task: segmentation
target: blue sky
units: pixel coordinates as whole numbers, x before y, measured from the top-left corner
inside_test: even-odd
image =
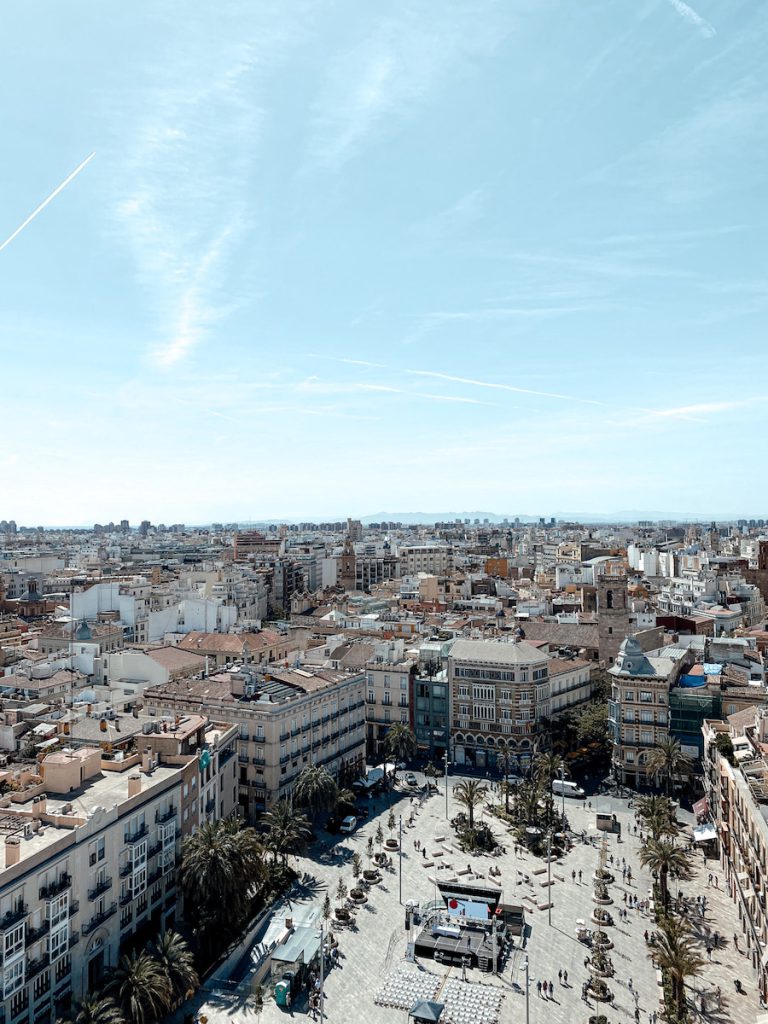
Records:
[[[132,4],[9,0],[4,9],[0,111],[5,135],[0,173],[0,245],[93,152],[93,158],[0,253],[0,372],[6,429],[0,452],[0,516],[31,524],[119,520],[186,521],[358,515],[385,510],[478,508],[510,514],[629,510],[759,513],[768,503],[762,456],[768,409],[766,174],[768,144],[767,3],[762,0],[533,0],[361,3],[357,0],[254,0],[206,5],[157,0]]]

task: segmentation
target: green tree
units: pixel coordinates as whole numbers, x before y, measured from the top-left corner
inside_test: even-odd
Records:
[[[322,915],[326,923],[330,918],[332,914],[332,905],[330,896],[328,892],[326,892],[322,908]]]
[[[397,823],[394,812],[391,808],[390,810],[387,823],[390,834],[394,831]]]
[[[718,733],[715,738],[714,744],[718,752],[732,765],[734,764],[735,755],[734,748],[731,736],[726,733]]]
[[[287,799],[276,801],[271,810],[262,815],[262,824],[267,827],[265,846],[273,855],[275,864],[279,858],[286,865],[288,854],[299,854],[307,845],[311,836],[311,830],[309,822],[305,815],[294,808]]]
[[[376,844],[381,847],[384,837],[380,821],[377,826],[375,837]]]
[[[556,777],[560,777],[561,773],[565,770],[565,763],[562,756],[554,752],[547,752],[537,756],[534,765],[534,775],[536,779],[545,785],[547,789],[551,789],[551,784]]]
[[[218,932],[223,925],[229,929],[240,926],[250,907],[250,900],[255,888],[266,876],[263,850],[254,829],[245,827],[239,819],[227,819],[209,823],[205,823],[183,842],[180,875],[181,884],[185,897],[188,918],[197,922],[197,929],[201,934]]]
[[[188,998],[199,986],[199,978],[194,967],[193,956],[184,939],[176,931],[168,930],[160,935],[150,947],[151,954],[157,962],[170,984],[173,1003]]]
[[[339,789],[335,807],[335,813],[339,816],[343,817],[354,814],[356,810],[356,797],[354,792],[350,788]]]
[[[687,776],[691,774],[693,766],[692,761],[682,751],[680,742],[673,738],[660,741],[657,745],[648,751],[645,766],[647,775],[665,779],[667,796],[671,796],[674,778],[681,775]]]
[[[351,865],[353,877],[357,880],[361,874],[362,866],[362,859],[359,852],[355,851],[351,859]]]
[[[663,906],[666,913],[669,902],[668,880],[670,873],[681,879],[691,878],[691,871],[688,856],[682,848],[677,846],[669,840],[651,838],[644,843],[640,855],[641,864],[647,867],[658,877]]]
[[[301,807],[305,808],[310,816],[314,817],[323,812],[329,811],[335,807],[338,801],[339,793],[337,784],[325,767],[316,765],[308,765],[303,768],[296,781],[293,791],[294,802]]]
[[[705,965],[689,932],[687,923],[679,918],[666,917],[662,919],[654,948],[654,956],[662,971],[667,973],[670,981],[672,1002],[669,1019],[675,1021],[682,1021],[686,1019],[685,981],[689,977],[696,977]]]
[[[125,1024],[125,1019],[120,1009],[112,998],[93,995],[77,1005],[73,1024]]]
[[[417,742],[416,737],[412,729],[404,723],[396,723],[391,725],[385,737],[385,750],[388,757],[392,758],[395,762],[411,760],[415,755],[417,750]]]
[[[679,831],[679,826],[676,820],[674,807],[669,797],[650,795],[637,798],[637,812],[643,824],[648,830],[652,839],[658,839],[664,836],[674,837]]]
[[[120,958],[105,988],[105,994],[113,997],[128,1024],[148,1024],[166,1013],[170,1006],[173,994],[170,980],[164,973],[159,963],[147,952],[135,951]]]
[[[431,760],[424,769],[424,774],[427,779],[431,779],[437,777],[437,770]]]
[[[475,808],[482,803],[487,793],[487,788],[484,783],[474,780],[464,780],[453,786],[453,793],[456,800],[459,804],[466,808],[468,816],[468,823],[471,830],[474,826],[474,816]]]
[[[342,878],[340,878],[337,885],[336,894],[337,903],[342,906],[347,897],[348,893],[348,889]]]
[[[585,744],[593,742],[604,744],[608,743],[608,701],[591,701],[578,717],[576,724],[576,739],[579,744]]]

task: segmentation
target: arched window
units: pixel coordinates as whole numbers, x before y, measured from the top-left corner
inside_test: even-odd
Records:
[[[606,606],[609,610],[613,608],[613,591],[609,589],[606,593]]]

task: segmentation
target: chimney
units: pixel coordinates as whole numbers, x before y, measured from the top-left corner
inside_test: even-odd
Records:
[[[8,837],[5,841],[5,863],[6,867],[14,866],[19,863],[21,850],[20,849],[20,839],[15,837]]]
[[[32,814],[34,818],[38,818],[45,814],[47,809],[47,799],[45,794],[42,794],[37,797],[33,798],[32,805]]]
[[[149,773],[152,769],[152,752],[149,748],[142,753],[142,772]]]
[[[141,778],[139,774],[133,774],[128,777],[128,798],[138,795],[141,791]]]
[[[288,931],[293,931],[293,921],[292,917],[285,917],[285,926]]]

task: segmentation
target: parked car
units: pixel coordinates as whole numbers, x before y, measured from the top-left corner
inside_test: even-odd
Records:
[[[348,834],[353,832],[357,824],[357,818],[352,815],[345,817],[340,825],[339,830],[342,833]]]
[[[584,798],[586,795],[585,791],[574,782],[569,780],[565,780],[555,779],[552,783],[552,793],[555,795],[562,795],[569,797]]]
[[[406,784],[413,787],[417,786],[417,781],[416,777],[413,772],[408,772],[405,776],[405,780]]]

